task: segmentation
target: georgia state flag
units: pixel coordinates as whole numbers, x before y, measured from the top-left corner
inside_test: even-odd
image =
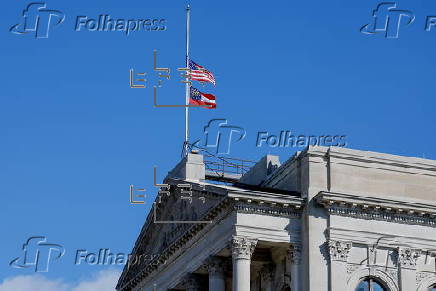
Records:
[[[190,87],[190,102],[188,102],[192,105],[205,105],[204,107],[209,109],[213,109],[216,108],[216,104],[215,97],[213,94],[208,94],[201,92],[197,89],[193,87]]]

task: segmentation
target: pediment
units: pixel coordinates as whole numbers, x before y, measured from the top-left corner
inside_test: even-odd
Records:
[[[187,182],[182,180],[170,179],[165,182],[171,186],[167,187],[162,187],[158,194],[152,207],[142,230],[136,242],[132,255],[132,263],[124,268],[123,282],[127,282],[137,273],[151,263],[152,259],[156,258],[161,254],[174,242],[190,229],[194,224],[200,224],[212,223],[201,219],[208,211],[216,206],[225,199],[225,190],[217,191],[217,187],[205,186],[201,184]],[[134,264],[134,260],[138,260],[140,258],[138,262]]]

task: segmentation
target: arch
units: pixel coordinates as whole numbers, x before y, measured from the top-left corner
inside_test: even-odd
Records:
[[[358,284],[355,289],[356,290],[374,290],[381,291],[379,290],[386,291],[389,289],[383,284],[382,284],[378,278],[375,278],[371,276],[370,276],[363,278]],[[378,288],[373,288],[376,287]]]
[[[353,272],[347,282],[347,290],[354,291],[358,285],[364,278],[368,277],[372,277],[378,281],[386,288],[390,291],[399,291],[396,280],[388,273],[383,270],[379,268],[371,270],[369,267],[364,267]]]
[[[417,291],[428,291],[430,287],[436,288],[436,275],[430,275],[430,276],[421,281],[421,282],[418,286]]]

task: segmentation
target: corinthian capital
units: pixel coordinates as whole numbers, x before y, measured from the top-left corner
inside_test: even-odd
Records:
[[[349,251],[350,251],[352,247],[352,243],[350,242],[343,242],[339,241],[329,240],[328,244],[329,248],[330,260],[333,261],[341,261],[346,262],[348,259]]]
[[[232,241],[232,255],[234,259],[251,259],[251,256],[254,251],[255,247],[257,243],[257,240],[239,236],[233,236]]]

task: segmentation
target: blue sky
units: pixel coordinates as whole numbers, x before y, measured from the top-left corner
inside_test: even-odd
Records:
[[[158,50],[158,65],[171,67],[172,75],[159,92],[159,102],[165,104],[184,103],[184,89],[176,70],[184,65],[185,27],[185,1],[74,1],[48,1],[48,8],[62,11],[66,17],[64,23],[51,28],[48,39],[36,39],[32,34],[20,35],[10,33],[8,28],[21,21],[21,13],[29,2],[8,0],[3,3],[0,20],[1,53],[0,120],[0,178],[0,219],[3,236],[0,253],[0,280],[35,274],[31,269],[13,269],[9,265],[10,260],[21,255],[21,246],[29,236],[45,235],[49,242],[64,245],[65,256],[51,265],[48,273],[42,274],[44,280],[57,280],[75,286],[112,267],[73,265],[77,248],[96,252],[103,247],[117,253],[129,253],[144,221],[156,193],[153,184],[153,166],[157,166],[159,181],[179,160],[184,134],[184,110],[179,108],[153,108],[153,88],[156,78],[153,68],[153,49]],[[201,138],[203,128],[212,118],[226,118],[230,124],[246,129],[245,139],[233,145],[231,156],[256,160],[269,153],[280,155],[283,162],[300,148],[255,147],[258,131],[276,134],[286,129],[297,135],[346,135],[347,147],[351,148],[435,159],[435,61],[436,29],[425,31],[426,16],[436,15],[436,4],[430,1],[399,1],[398,8],[412,11],[417,18],[410,26],[400,25],[399,39],[386,39],[383,34],[366,35],[359,32],[360,27],[372,21],[371,16],[379,1],[282,1],[192,1],[191,58],[215,73],[217,85],[197,88],[217,95],[217,110],[195,109],[191,111],[192,139]],[[121,32],[74,31],[76,16],[96,17],[105,13],[116,19],[164,18],[167,29],[163,31],[136,31],[127,36]],[[130,205],[128,199],[130,183],[147,188],[146,205]],[[147,89],[129,89],[129,68],[147,73]]]

